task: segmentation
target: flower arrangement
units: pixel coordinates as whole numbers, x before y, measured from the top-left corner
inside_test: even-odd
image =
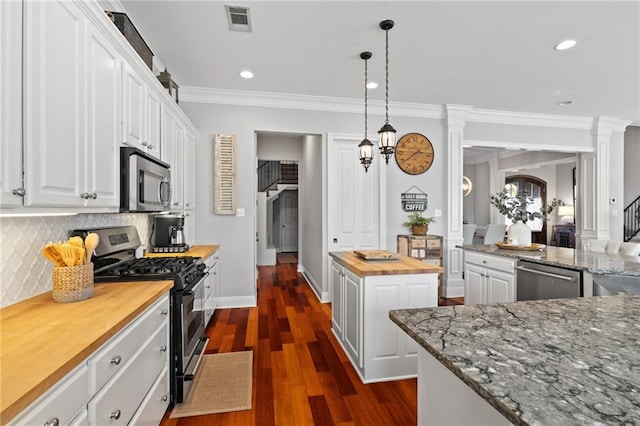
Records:
[[[536,211],[528,211],[527,207],[534,203],[535,199],[529,195],[527,191],[518,191],[514,197],[509,191],[504,190],[490,196],[491,205],[497,208],[500,213],[506,216],[514,223],[521,221],[524,223],[536,219],[547,220],[547,215],[551,213],[555,207],[565,205],[564,201],[554,198],[547,207]]]

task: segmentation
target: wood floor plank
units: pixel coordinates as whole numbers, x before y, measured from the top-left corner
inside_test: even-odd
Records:
[[[189,426],[312,425],[361,425],[365,426],[412,425],[417,424],[417,381],[413,379],[364,385],[331,330],[331,304],[319,302],[316,295],[297,269],[297,263],[284,263],[279,265],[259,268],[258,306],[253,308],[216,309],[206,332],[210,340],[205,352],[210,353],[250,350],[254,351],[252,402],[252,410],[175,419],[164,418],[160,426]],[[447,300],[446,303],[457,303],[459,300]]]

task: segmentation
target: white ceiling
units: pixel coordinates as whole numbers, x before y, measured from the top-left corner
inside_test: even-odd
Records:
[[[133,22],[156,55],[181,87],[185,86],[363,99],[364,65],[358,54],[366,49],[374,53],[369,65],[370,79],[380,83],[379,89],[369,91],[370,99],[384,100],[384,31],[377,26],[383,19],[393,19],[396,25],[390,32],[390,101],[429,104],[461,104],[486,109],[579,116],[613,116],[640,123],[640,1],[414,1],[234,1],[226,4],[250,7],[253,31],[249,33],[229,31],[223,1],[140,1],[120,0]],[[576,38],[580,43],[573,49],[563,52],[553,51],[553,45],[566,38]],[[251,80],[240,79],[238,72],[249,68],[256,76]],[[572,100],[572,105],[558,107],[556,102]]]

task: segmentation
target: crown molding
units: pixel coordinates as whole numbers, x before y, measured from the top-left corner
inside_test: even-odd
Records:
[[[180,102],[187,102],[206,103],[245,106],[291,109],[359,114],[363,113],[363,101],[358,99],[289,94],[279,93],[222,89],[181,86],[180,91]],[[443,115],[442,107],[435,105],[398,102],[389,102],[389,108],[395,116],[442,119]],[[384,115],[385,111],[384,101],[370,101],[368,105],[368,114]]]
[[[542,127],[563,128],[586,130],[591,130],[593,123],[593,117],[568,116],[507,111],[483,109],[474,109],[469,112],[468,121],[472,122],[494,124],[528,126]]]
[[[242,106],[290,109],[359,114],[363,112],[363,102],[359,99],[317,96],[267,92],[180,86],[180,102],[206,103]],[[423,118],[443,120],[451,114],[464,118],[465,122],[510,125],[592,130],[594,126],[594,117],[570,116],[482,109],[464,105],[439,105],[389,101],[389,107],[393,116]],[[632,121],[606,116],[607,121],[612,122],[613,131],[623,131]],[[371,115],[384,115],[385,111],[384,101],[370,101],[368,108]]]

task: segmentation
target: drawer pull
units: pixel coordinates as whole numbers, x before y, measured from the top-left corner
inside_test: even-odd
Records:
[[[167,350],[167,346],[165,345],[163,345],[160,349],[161,352],[166,352]]]
[[[59,419],[57,418],[53,418],[53,419],[44,423],[44,426],[59,426]]]
[[[114,357],[110,360],[111,364],[118,365],[120,364],[122,360],[121,356],[118,355]]]
[[[163,402],[166,402],[168,399],[167,395],[163,395],[160,400]]]
[[[485,260],[481,261],[484,263],[482,264],[486,264],[489,263]]]
[[[117,420],[120,418],[121,414],[121,410],[117,410],[111,413],[110,418]]]
[[[168,310],[166,309],[162,309],[164,310],[161,310],[160,314],[164,316],[166,316],[168,314]]]

